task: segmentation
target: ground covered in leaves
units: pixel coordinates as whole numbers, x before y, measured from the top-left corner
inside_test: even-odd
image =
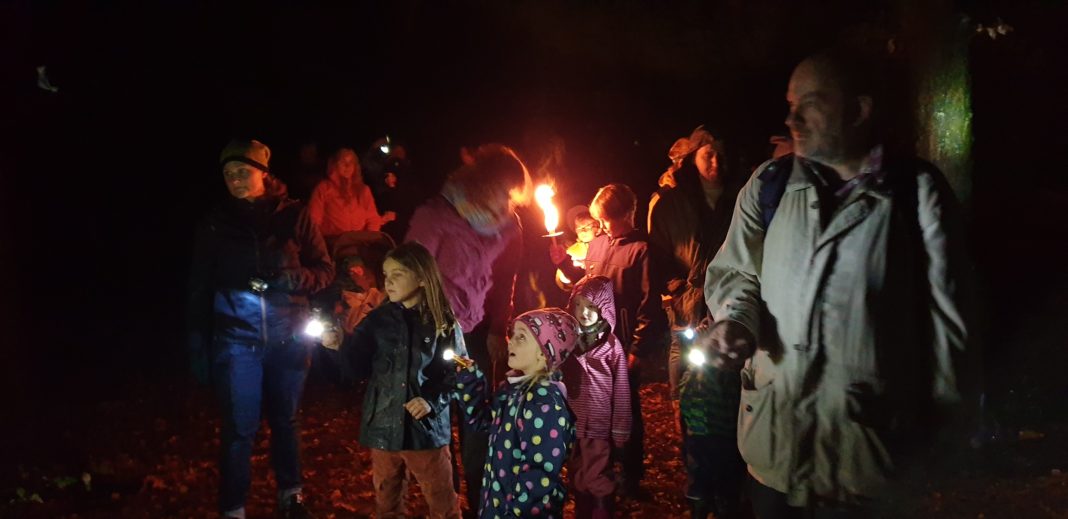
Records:
[[[212,517],[218,473],[214,460],[218,449],[218,425],[205,394],[190,396],[177,388],[156,388],[124,400],[81,406],[51,415],[43,412],[37,421],[13,424],[10,451],[0,473],[0,517],[49,517],[113,518],[130,517]],[[1022,430],[968,456],[946,474],[925,474],[910,481],[907,508],[911,517],[959,517],[1068,518],[1068,447],[1068,428],[1053,426],[1038,430]],[[373,508],[369,453],[356,442],[362,392],[312,385],[307,390],[301,418],[306,486],[312,510],[321,518],[369,517]],[[665,383],[651,383],[643,387],[648,471],[641,495],[621,498],[618,510],[619,516],[659,518],[688,517],[683,495],[685,478]],[[249,518],[274,516],[274,488],[268,460],[268,434],[264,428],[253,454],[253,484],[248,508]],[[414,491],[408,503],[413,516],[426,514],[426,506]]]

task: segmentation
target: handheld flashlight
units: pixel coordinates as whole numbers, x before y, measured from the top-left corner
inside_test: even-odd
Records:
[[[316,338],[321,338],[326,329],[327,326],[322,317],[320,309],[314,309],[311,317],[304,328],[304,333],[309,336]]]
[[[390,139],[388,135],[386,137],[386,142],[383,144],[379,146],[379,150],[384,154],[388,155],[390,151]]]
[[[696,336],[696,331],[692,328],[688,327],[681,332],[683,338],[688,341],[692,341]]]
[[[700,349],[692,348],[687,355],[687,359],[692,365],[696,366],[700,366],[704,365],[706,361],[706,356]]]
[[[455,352],[452,348],[448,348],[443,351],[442,356],[445,361],[452,361],[463,368],[470,367],[473,361],[456,356]]]
[[[260,294],[266,291],[268,287],[268,283],[264,280],[259,278],[249,278],[249,286],[252,291],[258,294]]]

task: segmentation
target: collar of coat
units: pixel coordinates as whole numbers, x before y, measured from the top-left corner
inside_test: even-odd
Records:
[[[858,175],[848,181],[836,191],[836,195],[843,198],[855,191],[859,193],[865,192],[880,197],[889,196],[889,188],[886,184],[887,168],[885,167],[883,145],[873,147],[863,161]],[[821,165],[794,155],[793,168],[785,189],[788,192],[815,187],[817,183],[823,184],[815,170]]]

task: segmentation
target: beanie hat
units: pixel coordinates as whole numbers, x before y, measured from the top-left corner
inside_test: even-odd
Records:
[[[231,161],[241,162],[257,168],[265,172],[269,172],[268,166],[270,155],[270,151],[268,147],[262,143],[256,140],[248,140],[234,139],[225,147],[220,155],[220,167]]]
[[[541,350],[546,360],[546,369],[551,372],[556,369],[568,356],[576,346],[579,336],[579,325],[575,318],[561,309],[557,308],[546,308],[526,312],[515,318],[512,323],[521,322],[527,326],[534,335]]]

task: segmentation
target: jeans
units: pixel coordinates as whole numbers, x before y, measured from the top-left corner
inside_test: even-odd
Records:
[[[240,344],[218,344],[213,366],[218,383],[217,390],[222,414],[219,507],[223,512],[244,507],[250,484],[250,460],[254,440],[260,424],[261,405],[265,409],[271,432],[270,455],[280,494],[299,490],[302,484],[299,454],[299,432],[297,426],[297,413],[309,367],[311,345],[303,342],[292,341],[267,346]]]

